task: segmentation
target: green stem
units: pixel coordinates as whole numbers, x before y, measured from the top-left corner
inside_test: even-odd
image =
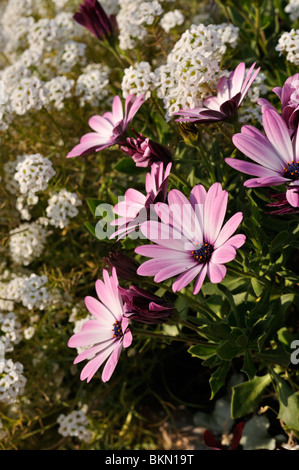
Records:
[[[194,344],[206,345],[206,342],[201,341],[196,339],[187,339],[180,337],[163,334],[151,332],[151,331],[140,330],[133,328],[133,333],[139,336],[150,337],[158,339],[165,340],[184,342],[184,343],[193,345]]]

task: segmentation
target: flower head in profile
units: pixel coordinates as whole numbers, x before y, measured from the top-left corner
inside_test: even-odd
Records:
[[[233,142],[236,147],[255,163],[248,162],[234,158],[225,158],[226,162],[233,168],[244,173],[255,176],[256,177],[245,181],[244,186],[249,187],[255,187],[278,186],[286,183],[286,198],[290,205],[298,208],[299,200],[298,194],[299,186],[299,129],[291,139],[288,128],[284,120],[275,109],[268,108],[263,111],[263,125],[265,134],[252,126],[246,125],[242,127],[241,132],[233,136]]]
[[[82,26],[87,28],[97,39],[102,40],[111,36],[115,35],[118,28],[116,20],[115,15],[108,16],[98,0],[84,0],[84,3],[79,5],[79,11],[75,12],[73,18],[76,22]]]
[[[121,150],[128,155],[132,157],[137,167],[146,167],[150,166],[154,163],[162,162],[166,164],[172,161],[172,157],[170,151],[165,147],[149,138],[145,137],[140,133],[135,133],[136,138],[128,137],[125,145],[121,146]]]
[[[170,278],[177,276],[171,287],[174,292],[179,291],[195,280],[194,284],[193,293],[197,294],[200,290],[204,280],[207,274],[212,283],[220,283],[226,274],[225,263],[232,261],[236,255],[236,250],[244,244],[245,236],[241,234],[233,235],[243,218],[243,214],[239,212],[232,216],[223,226],[227,206],[228,192],[222,189],[220,183],[214,183],[207,192],[202,185],[195,186],[191,191],[189,200],[179,190],[173,189],[168,193],[168,203],[158,203],[154,205],[161,221],[148,221],[142,224],[141,231],[155,245],[146,245],[135,248],[135,253],[152,258],[141,265],[136,273],[143,276],[154,276],[154,281],[158,283]]]
[[[147,173],[145,185],[146,195],[137,190],[130,188],[125,192],[124,200],[115,205],[113,209],[113,212],[118,215],[118,218],[112,221],[110,225],[118,226],[118,230],[113,233],[110,238],[121,238],[136,230],[143,222],[149,219],[149,213],[152,205],[159,201],[165,201],[167,196],[168,180],[172,164],[169,163],[164,172],[164,166],[162,162],[152,164],[151,173]]]
[[[103,260],[106,265],[108,270],[112,270],[112,267],[116,269],[117,276],[125,280],[129,281],[133,281],[138,279],[137,271],[139,264],[135,260],[128,256],[116,250],[109,253],[109,257],[104,257]]]
[[[198,123],[211,123],[226,120],[232,117],[240,106],[244,99],[252,83],[259,72],[260,68],[254,70],[255,62],[250,68],[246,75],[245,63],[240,63],[235,70],[230,73],[229,77],[223,76],[219,81],[217,87],[217,95],[206,98],[203,102],[203,107],[198,107],[191,109],[181,110],[175,114],[182,116],[175,121],[182,121]]]
[[[132,335],[129,326],[129,319],[124,316],[124,307],[121,295],[118,289],[118,279],[115,269],[113,268],[111,277],[106,270],[103,270],[103,280],[97,280],[95,284],[96,292],[99,300],[88,295],[85,299],[85,303],[88,310],[94,318],[86,321],[83,325],[80,331],[76,333],[69,339],[68,346],[74,348],[86,348],[75,358],[74,363],[76,364],[86,359],[90,359],[81,372],[80,378],[89,382],[100,367],[106,361],[102,374],[102,380],[107,383],[114,371],[120,356],[122,349],[130,346],[132,342]]]
[[[157,324],[165,322],[174,311],[174,307],[156,295],[152,294],[141,288],[132,285],[127,289],[119,287],[120,292],[125,303],[124,312],[125,310],[125,316],[135,321],[151,324]]]
[[[299,73],[297,73],[287,79],[282,87],[276,87],[272,90],[279,98],[281,102],[281,115],[287,126],[291,135],[295,133],[298,127],[299,123]],[[257,102],[262,108],[262,112],[266,109],[275,109],[272,104],[265,99],[260,97]]]
[[[143,96],[135,97],[135,95],[130,95],[126,98],[125,105],[125,113],[123,112],[123,108],[121,100],[119,96],[114,96],[111,112],[107,112],[102,116],[97,115],[93,116],[89,119],[89,125],[94,132],[88,133],[82,136],[79,144],[77,145],[68,153],[67,158],[86,155],[103,150],[105,148],[118,144],[123,143],[128,126],[140,107],[144,102]]]

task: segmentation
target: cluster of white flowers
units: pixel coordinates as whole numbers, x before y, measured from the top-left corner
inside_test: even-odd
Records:
[[[101,2],[100,2],[105,11],[108,16],[117,14],[119,10],[119,0],[101,0]]]
[[[146,26],[150,25],[154,22],[155,18],[161,16],[163,12],[163,8],[158,0],[150,1],[137,0],[133,2],[130,0],[119,0],[119,4],[120,8],[116,16],[119,29],[119,38],[120,48],[125,50],[134,48],[138,41],[142,40],[147,34]]]
[[[265,83],[266,79],[266,75],[262,72],[259,72],[248,92],[245,101],[239,111],[239,119],[240,123],[245,124],[249,122],[256,121],[262,124],[262,116],[261,107],[256,104],[258,99],[268,91],[267,87]],[[246,73],[249,71],[246,69]]]
[[[62,190],[54,194],[50,197],[48,201],[48,205],[46,209],[46,214],[48,219],[48,223],[56,227],[64,228],[68,224],[70,219],[75,217],[79,213],[77,207],[81,205],[82,203],[77,194],[66,190],[67,189],[62,189]]]
[[[13,350],[13,346],[21,341],[22,335],[21,325],[16,316],[14,312],[7,312],[5,313],[0,313],[0,330],[3,334],[0,336],[0,340],[4,345],[4,352],[10,352]]]
[[[38,154],[24,155],[20,162],[17,163],[16,168],[16,172],[14,176],[15,180],[19,183],[20,189],[21,194],[34,193],[46,190],[48,186],[48,183],[53,176],[54,176],[56,172],[53,168],[52,163],[49,159],[42,156],[41,154],[37,153]],[[31,200],[31,204],[34,202]],[[30,203],[28,200],[27,203]]]
[[[23,280],[20,296],[22,302],[25,307],[29,309],[38,308],[36,309],[42,310],[49,305],[52,299],[51,293],[46,286],[48,282],[48,279],[46,275],[39,275],[32,273],[31,275]]]
[[[47,233],[45,229],[35,222],[30,223],[26,222],[18,227],[10,231],[9,246],[10,255],[13,262],[17,264],[21,264],[27,266],[34,260],[40,256],[44,249],[46,241]]]
[[[143,61],[135,64],[135,65],[125,69],[123,79],[121,85],[123,96],[125,99],[128,95],[133,94],[139,96],[143,94],[145,95],[145,99],[149,98],[151,94],[151,90],[154,86],[155,76],[151,69],[151,65],[147,62]]]
[[[20,293],[22,288],[23,282],[25,275],[20,275],[20,273],[12,273],[7,270],[7,275],[1,277],[0,286],[0,309],[6,311],[13,311],[15,307],[15,303],[21,301],[20,297]]]
[[[12,359],[7,359],[0,363],[0,402],[4,403],[11,404],[16,402],[18,397],[24,393],[24,390],[27,380],[23,374],[23,365],[19,362],[13,362]]]
[[[61,110],[64,106],[64,101],[72,96],[72,92],[75,84],[74,80],[65,76],[66,75],[62,75],[53,78],[45,83],[43,88],[41,91],[41,98],[45,106],[45,107],[49,107],[54,106],[57,110]]]
[[[93,106],[98,106],[101,102],[105,101],[109,94],[109,77],[110,71],[109,67],[102,64],[89,64],[83,71],[79,76],[76,83],[75,95],[79,97],[80,106],[84,106],[87,102]]]
[[[290,18],[292,21],[296,21],[299,17],[299,0],[290,0],[286,7],[285,6],[285,11],[288,15],[289,13]]]
[[[185,19],[185,18],[181,11],[177,9],[175,9],[175,10],[167,12],[163,16],[160,21],[160,25],[164,31],[168,33],[173,28],[178,25],[182,25]]]
[[[71,437],[76,437],[84,442],[90,442],[92,435],[91,431],[87,429],[89,422],[88,418],[84,410],[76,410],[66,415],[62,414],[58,416],[57,422],[59,425],[58,432],[62,435],[66,437],[70,436]]]
[[[27,0],[22,3],[22,8],[18,0],[8,0],[6,7],[0,17],[0,46],[10,65],[4,67],[0,72],[0,80],[4,83],[7,99],[0,109],[1,124],[0,129],[5,130],[13,120],[15,115],[23,115],[31,111],[38,111],[43,107],[61,110],[64,106],[66,100],[71,98],[76,92],[76,81],[82,70],[86,65],[86,43],[80,39],[86,34],[85,28],[83,28],[73,20],[73,11],[67,11],[65,0],[55,0],[56,14],[55,18],[39,17],[43,14],[47,15],[47,9],[52,7],[36,0]],[[91,100],[87,96],[86,99],[82,98],[82,105]],[[66,75],[75,70],[74,77]],[[107,89],[101,93],[107,95]],[[78,89],[82,85],[79,80]],[[84,80],[82,76],[82,82],[84,87]]]
[[[155,86],[157,90],[158,97],[163,100],[166,113],[166,119],[170,118],[172,114],[183,108],[193,108],[201,105],[204,98],[210,95],[215,86],[220,74],[220,62],[228,47],[235,47],[238,36],[238,29],[229,24],[224,23],[219,25],[191,25],[190,29],[186,30],[181,37],[176,43],[167,58],[167,63],[162,65],[155,70]]]
[[[286,60],[299,66],[299,29],[296,30],[292,28],[290,32],[284,32],[279,39],[277,46],[275,47],[276,51],[280,52],[280,54],[286,54]]]

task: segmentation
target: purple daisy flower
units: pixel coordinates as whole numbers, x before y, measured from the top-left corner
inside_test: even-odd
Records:
[[[181,191],[173,189],[168,193],[168,204],[158,203],[154,206],[162,222],[148,221],[141,225],[141,232],[155,244],[136,247],[135,252],[153,259],[144,262],[138,269],[137,274],[144,276],[155,276],[154,281],[158,283],[178,275],[172,286],[174,292],[179,291],[195,280],[193,293],[197,294],[200,290],[204,280],[207,274],[212,283],[220,283],[226,274],[225,263],[232,261],[236,255],[236,249],[243,245],[246,237],[242,234],[232,236],[241,222],[243,215],[240,211],[232,216],[222,228],[227,206],[228,192],[222,189],[220,183],[214,183],[207,192],[202,185],[195,186],[190,193],[190,202]]]
[[[97,39],[102,40],[105,38],[115,34],[117,30],[117,24],[116,20],[115,15],[108,16],[98,0],[84,0],[84,3],[79,5],[79,11],[74,13],[73,18],[76,22],[82,26],[87,28]]]
[[[85,303],[88,310],[95,318],[85,322],[80,331],[74,334],[68,341],[68,346],[72,348],[84,348],[83,352],[80,352],[74,361],[74,365],[86,359],[91,358],[81,371],[80,379],[89,382],[94,375],[106,360],[107,361],[103,369],[102,376],[102,380],[107,383],[114,371],[120,356],[122,349],[130,346],[132,342],[132,334],[128,327],[129,323],[129,319],[124,316],[124,306],[121,295],[118,288],[119,287],[117,275],[113,267],[111,278],[106,270],[103,270],[103,280],[97,280],[95,286],[99,300],[88,295],[85,299]]]
[[[152,165],[153,163],[162,162],[166,164],[172,161],[172,157],[170,152],[167,148],[156,142],[144,136],[140,133],[135,132],[136,138],[131,137],[127,138],[125,145],[121,146],[121,150],[128,155],[132,157],[137,167],[147,167]]]
[[[265,134],[252,126],[246,125],[242,127],[241,132],[233,136],[233,142],[235,146],[255,163],[248,162],[233,158],[226,158],[225,161],[233,168],[244,173],[258,177],[247,180],[243,185],[247,187],[256,187],[275,186],[287,184],[286,198],[292,207],[298,207],[299,200],[298,196],[299,184],[299,129],[291,139],[289,131],[285,122],[276,110],[271,108],[265,108],[263,114],[263,125]]]
[[[217,87],[217,96],[213,96],[206,98],[203,102],[203,107],[196,107],[192,109],[181,110],[174,114],[183,116],[175,121],[183,121],[199,123],[209,123],[221,121],[231,118],[240,106],[246,95],[252,83],[256,77],[260,69],[254,70],[255,62],[250,68],[245,77],[245,63],[240,63],[235,70],[231,72],[227,79],[224,75],[219,81]]]
[[[290,134],[294,134],[298,128],[299,120],[299,73],[295,74],[287,79],[282,87],[276,87],[272,90],[279,98],[281,102],[281,115],[284,121],[285,121],[290,132]],[[262,107],[262,112],[268,108],[275,109],[272,104],[265,99],[261,98],[257,101]]]
[[[152,205],[159,201],[166,201],[168,183],[168,179],[172,165],[172,163],[169,163],[164,172],[163,163],[159,162],[152,165],[151,172],[147,173],[145,185],[146,191],[146,195],[130,187],[125,193],[124,200],[115,205],[112,211],[120,217],[110,223],[113,226],[119,226],[118,230],[113,233],[110,238],[118,237],[119,239],[134,231],[145,221],[149,219],[149,215]]]
[[[86,155],[93,152],[97,152],[111,146],[122,143],[129,124],[141,106],[144,102],[143,96],[137,97],[134,95],[130,95],[126,98],[125,105],[125,114],[124,114],[121,100],[119,96],[115,96],[112,105],[112,112],[106,112],[103,116],[95,115],[89,119],[89,126],[95,131],[84,135],[81,139],[79,144],[77,145],[68,153],[67,158]]]

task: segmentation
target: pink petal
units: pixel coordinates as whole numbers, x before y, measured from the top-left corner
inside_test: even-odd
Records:
[[[240,248],[245,242],[246,240],[246,236],[242,234],[238,234],[233,236],[227,241],[227,244],[229,244],[235,248],[236,249]]]
[[[291,206],[296,208],[299,207],[299,188],[294,188],[296,189],[288,189],[286,192],[286,198],[288,202]]]
[[[187,265],[185,262],[178,262],[176,263],[174,262],[158,272],[154,277],[154,281],[158,283],[175,276],[186,271],[190,268],[194,266],[195,261],[191,260]]]
[[[188,250],[192,251],[193,247],[192,243],[188,240],[183,237],[182,234],[173,228],[161,223],[154,221],[149,221],[141,224],[141,230],[144,236],[150,240],[160,245],[176,250],[180,251],[184,251]]]
[[[286,123],[284,121],[278,113],[278,112],[272,109],[265,109],[263,116],[263,125],[267,136],[269,140],[278,151],[282,157],[285,162],[292,162],[294,158],[292,146],[291,141]]]
[[[224,219],[226,211],[228,196],[227,191],[223,191],[221,187],[220,183],[214,183],[209,189],[205,202],[204,207],[204,240],[209,243],[213,244],[216,239],[218,235]]]
[[[190,284],[190,283],[200,272],[203,268],[203,265],[197,264],[196,264],[185,272],[180,274],[174,282],[172,286],[173,293],[179,291],[185,287]]]
[[[241,91],[242,86],[244,78],[245,70],[245,65],[242,61],[236,68],[232,73],[229,78],[228,80],[228,84],[230,89],[230,98],[231,98]]]
[[[75,334],[70,338],[68,343],[69,347],[76,347],[74,348],[84,347],[106,342],[113,339],[112,324],[111,325],[111,329],[100,329],[102,330],[97,329],[94,331],[80,331]]]
[[[226,274],[226,269],[225,265],[220,264],[218,265],[211,262],[208,265],[208,270],[207,270],[209,278],[212,283],[218,283],[222,281]]]
[[[236,230],[240,224],[243,218],[243,214],[240,212],[238,212],[231,217],[222,228],[214,244],[214,248],[216,249],[224,244],[231,236]]]
[[[110,310],[106,308],[103,304],[93,297],[89,296],[88,296],[83,300],[85,300],[85,304],[89,312],[102,322],[104,328],[105,327],[111,325],[115,320],[114,316],[111,314]]]
[[[276,171],[264,167],[260,165],[248,162],[233,158],[225,158],[226,163],[230,166],[238,171],[251,175],[256,176],[263,177],[270,176],[274,176],[277,174]]]
[[[112,108],[113,122],[114,126],[122,120],[123,120],[123,108],[121,100],[119,96],[115,96],[113,100]]]
[[[94,375],[114,349],[116,345],[113,341],[108,347],[103,350],[87,363],[84,367],[81,372],[80,379],[83,380],[87,379],[88,383]]]
[[[123,339],[123,346],[124,348],[128,348],[132,343],[132,339],[133,340],[131,331],[128,328],[124,334]]]
[[[118,342],[115,347],[114,351],[108,359],[104,367],[102,374],[102,378],[103,382],[107,382],[111,377],[115,369],[119,359],[122,349],[122,343]]]
[[[193,293],[195,296],[199,292],[202,286],[202,285],[207,273],[207,264],[205,264],[199,274],[194,284]]]
[[[236,250],[231,246],[229,244],[225,244],[220,247],[216,249],[213,253],[211,257],[211,262],[217,264],[223,264],[231,261],[235,258],[236,254]]]
[[[111,137],[113,133],[113,128],[114,126],[106,119],[102,116],[97,115],[93,116],[89,119],[89,125],[94,131],[98,133],[106,139],[104,140],[110,140]]]

